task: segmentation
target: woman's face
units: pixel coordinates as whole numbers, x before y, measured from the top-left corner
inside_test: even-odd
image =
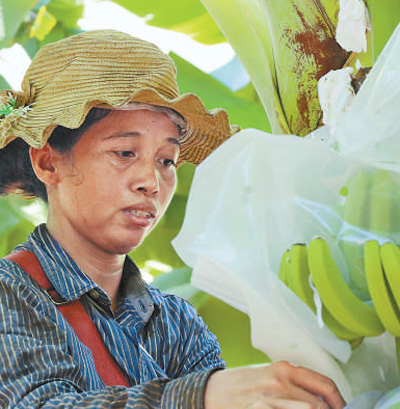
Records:
[[[67,240],[77,240],[83,245],[94,246],[98,249],[109,254],[124,254],[136,248],[154,227],[163,215],[173,195],[176,185],[176,169],[175,164],[179,155],[178,129],[165,113],[146,110],[113,111],[86,131],[74,147],[70,155],[62,155],[57,169],[58,180],[49,191],[49,198],[51,225],[53,229],[58,229],[57,236]]]

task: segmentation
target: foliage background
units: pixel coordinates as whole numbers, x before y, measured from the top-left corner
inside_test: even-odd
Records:
[[[178,187],[170,207],[161,222],[132,255],[140,267],[154,278],[153,284],[163,290],[181,295],[193,303],[211,330],[218,336],[223,352],[223,357],[231,367],[268,361],[265,355],[251,346],[250,337],[250,324],[247,316],[221,301],[198,290],[190,285],[190,269],[186,266],[175,252],[170,243],[180,229],[184,216],[188,193],[195,168],[191,165],[185,164],[178,169]],[[31,59],[43,45],[80,32],[79,21],[82,17],[84,10],[84,0],[0,0],[0,48],[7,48],[17,43],[24,47]],[[200,70],[177,55],[171,54],[178,67],[178,80],[181,92],[194,92],[202,98],[208,109],[223,107],[228,111],[231,122],[239,125],[243,128],[255,128],[270,132],[270,127],[263,107],[251,82],[239,91],[233,91],[212,76]],[[114,2],[140,17],[146,17],[149,23],[165,29],[180,31],[205,44],[214,44],[226,41],[220,30],[199,0],[176,0],[169,2],[162,0],[114,0]],[[0,202],[0,256],[6,255],[19,243],[25,240],[30,231],[39,223],[45,221],[46,211],[45,206],[38,201],[29,201],[13,197],[1,197]],[[235,64],[228,64],[224,69],[224,75],[234,77]],[[11,89],[5,78],[0,76],[0,85],[2,89]]]

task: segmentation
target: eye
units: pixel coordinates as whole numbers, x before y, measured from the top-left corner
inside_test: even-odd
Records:
[[[135,156],[135,153],[132,151],[126,150],[128,151],[114,151],[115,154],[121,158],[130,158]]]
[[[167,167],[171,167],[176,168],[177,165],[176,164],[174,160],[172,159],[163,159],[162,161],[163,165]]]

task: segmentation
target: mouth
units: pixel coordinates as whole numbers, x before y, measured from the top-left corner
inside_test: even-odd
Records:
[[[152,206],[148,205],[144,206],[136,205],[138,206],[133,206],[124,210],[125,215],[127,216],[131,223],[135,224],[134,225],[147,228],[147,227],[151,226],[156,218],[157,210]]]
[[[155,216],[152,212],[144,211],[145,210],[128,209],[127,212],[131,214],[136,216],[145,218],[150,219],[156,218],[155,217]]]

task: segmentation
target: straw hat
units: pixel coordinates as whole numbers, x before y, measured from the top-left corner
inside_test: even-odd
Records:
[[[176,68],[172,59],[153,44],[114,30],[99,30],[81,33],[42,47],[33,60],[23,79],[22,92],[2,91],[0,95],[0,108],[10,108],[0,121],[0,149],[18,136],[35,148],[43,148],[57,124],[69,128],[77,128],[81,125],[90,109],[96,106],[124,107],[130,102],[134,101],[171,108],[183,116],[187,123],[186,130],[181,139],[181,152],[178,164],[185,162],[198,164],[203,160],[216,148],[240,128],[236,126],[230,126],[227,114],[222,108],[208,111],[199,97],[191,93],[180,95],[176,79]]]

